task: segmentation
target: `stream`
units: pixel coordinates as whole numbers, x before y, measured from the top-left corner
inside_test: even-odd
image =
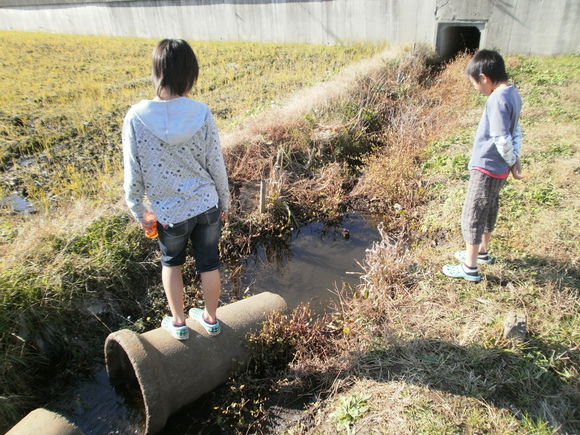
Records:
[[[287,249],[272,253],[258,247],[255,254],[244,261],[242,271],[235,288],[240,297],[254,295],[266,291],[278,294],[285,299],[290,310],[304,303],[309,303],[314,312],[321,313],[331,309],[331,301],[337,299],[337,289],[341,289],[344,284],[354,287],[358,284],[367,249],[380,238],[374,217],[360,214],[346,214],[338,227],[329,227],[321,223],[312,223],[294,232],[292,240]],[[65,397],[49,404],[46,408],[59,413],[73,421],[85,435],[124,434],[142,434],[143,417],[140,410],[139,401],[139,392],[117,392],[111,387],[104,365],[95,370],[90,379],[76,380]],[[173,434],[184,435],[204,433],[220,433],[204,430],[191,421],[202,421],[204,408],[212,404],[204,404],[203,398],[186,407],[170,418],[161,434]],[[228,284],[223,286],[222,293],[232,291]]]

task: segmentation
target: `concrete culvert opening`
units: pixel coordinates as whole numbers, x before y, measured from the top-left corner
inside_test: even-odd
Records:
[[[482,33],[485,28],[485,23],[469,24],[445,23],[439,23],[437,35],[437,39],[436,48],[441,60],[444,62],[449,61],[457,55],[465,52],[472,53],[479,49],[482,43]]]
[[[107,369],[110,382],[115,391],[122,396],[133,409],[139,410],[144,417],[146,414],[143,392],[133,364],[121,344],[114,340],[107,340],[105,352],[107,359]]]
[[[138,380],[133,366],[122,346],[117,341],[109,341],[107,344],[106,354],[108,358],[107,362],[108,374],[111,385],[118,391],[124,394],[128,392],[138,391],[139,393],[141,387]],[[142,397],[139,404],[143,405]]]

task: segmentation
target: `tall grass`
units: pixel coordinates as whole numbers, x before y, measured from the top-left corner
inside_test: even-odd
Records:
[[[0,278],[1,297],[0,310],[0,371],[3,380],[1,389],[0,420],[4,428],[30,406],[43,406],[45,382],[53,376],[61,377],[90,367],[100,358],[103,339],[112,329],[127,322],[131,315],[135,320],[144,316],[138,302],[144,299],[145,290],[151,285],[151,275],[157,266],[149,259],[153,245],[144,241],[139,230],[129,225],[129,217],[124,213],[117,212],[103,216],[83,217],[83,226],[73,227],[75,210],[70,211],[56,219],[46,219],[42,227],[27,223],[21,224],[19,230],[27,233],[27,240],[37,242],[29,247],[16,245],[22,238],[17,236],[12,244],[5,244],[4,248],[11,249],[12,258],[3,254]]]

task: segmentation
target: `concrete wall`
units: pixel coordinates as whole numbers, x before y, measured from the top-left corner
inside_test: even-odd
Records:
[[[0,8],[0,29],[8,29],[57,33],[149,37],[155,38],[174,37],[195,40],[230,40],[276,42],[282,43],[303,42],[322,44],[334,44],[341,41],[365,40],[372,41],[391,41],[403,43],[416,41],[431,42],[435,26],[433,15],[436,0],[321,0],[307,1],[253,0],[191,0],[76,3],[55,5],[45,4],[55,0],[37,0],[35,7],[30,0],[20,0],[28,4],[17,7],[12,6]],[[429,14],[418,13],[425,8],[431,10]]]
[[[57,33],[147,37],[153,38],[176,37],[192,40],[225,40],[275,42],[279,43],[302,42],[322,44],[335,44],[342,41],[385,41],[395,44],[418,42],[437,46],[443,27],[456,25],[477,26],[482,35],[480,48],[496,48],[506,54],[517,53],[558,54],[578,52],[580,44],[579,33],[576,28],[580,20],[580,0],[276,0],[184,0],[162,1],[74,0],[0,0],[0,29]]]

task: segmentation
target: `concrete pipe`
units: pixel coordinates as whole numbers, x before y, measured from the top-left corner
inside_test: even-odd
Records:
[[[26,416],[10,430],[5,435],[83,435],[83,432],[75,425],[61,415],[43,408],[39,408],[32,411]]]
[[[109,335],[105,343],[105,355],[107,372],[113,385],[136,383],[140,389],[144,406],[145,420],[144,434],[154,434],[162,429],[171,414],[227,381],[235,369],[239,368],[240,363],[247,363],[249,355],[242,341],[249,331],[257,329],[270,313],[285,310],[287,306],[283,298],[278,295],[266,292],[219,308],[217,314],[221,324],[221,334],[215,337],[209,337],[204,328],[191,318],[186,320],[188,326],[191,330],[189,340],[180,341],[172,337],[161,328],[140,334],[127,330],[120,330]]]

